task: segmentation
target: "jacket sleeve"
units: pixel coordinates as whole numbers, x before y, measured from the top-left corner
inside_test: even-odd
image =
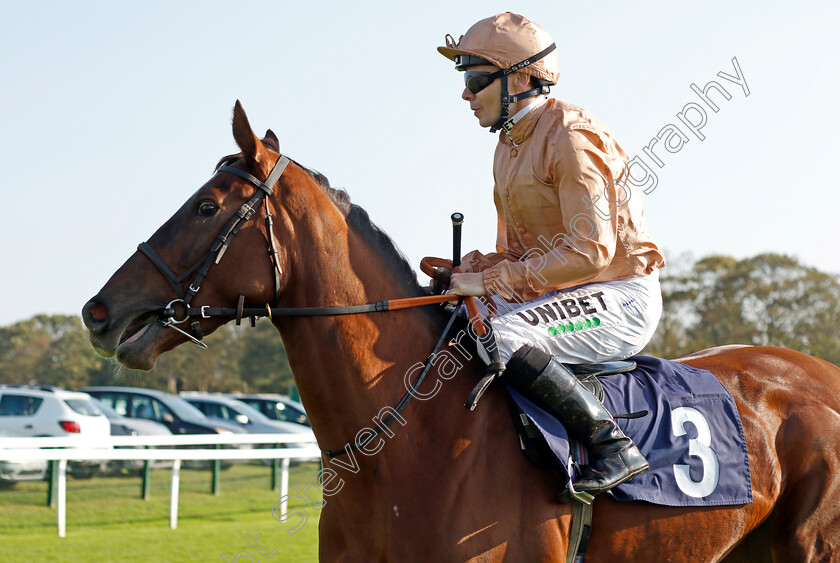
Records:
[[[473,250],[462,257],[461,261],[461,265],[454,270],[456,272],[475,273],[484,271],[503,261],[511,260],[511,256],[506,253],[492,253],[485,255],[477,250]]]
[[[617,214],[604,218],[599,215],[593,202],[600,202],[599,208],[605,207],[606,188],[613,177],[609,148],[597,131],[579,124],[575,129],[561,131],[549,141],[547,175],[557,192],[563,232],[543,234],[545,240],[518,259],[510,257],[484,270],[484,283],[488,293],[496,293],[509,300],[529,301],[551,291],[584,283],[596,277],[609,266],[615,253],[617,230]]]

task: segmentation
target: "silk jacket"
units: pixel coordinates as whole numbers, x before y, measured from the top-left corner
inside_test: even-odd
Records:
[[[529,301],[552,291],[592,282],[614,280],[649,274],[664,265],[664,257],[648,233],[642,209],[642,192],[628,181],[627,156],[603,124],[582,108],[550,98],[526,114],[507,133],[501,132],[494,159],[494,196],[498,217],[496,252],[485,256],[477,251],[467,254],[462,261],[461,271],[482,272],[485,289],[508,300]]]

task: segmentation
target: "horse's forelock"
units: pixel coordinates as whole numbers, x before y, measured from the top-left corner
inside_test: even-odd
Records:
[[[233,164],[237,160],[243,157],[242,153],[238,153],[236,154],[228,155],[221,158],[214,167],[214,171],[216,171],[222,166],[228,166]]]

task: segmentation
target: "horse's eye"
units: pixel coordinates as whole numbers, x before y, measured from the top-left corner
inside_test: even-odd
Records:
[[[218,211],[218,207],[213,203],[205,201],[199,204],[198,209],[199,214],[203,216],[208,217],[214,215]]]

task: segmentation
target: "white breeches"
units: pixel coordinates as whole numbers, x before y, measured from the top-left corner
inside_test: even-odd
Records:
[[[531,345],[546,352],[562,363],[595,363],[625,358],[639,353],[650,340],[659,322],[662,312],[662,301],[658,270],[649,275],[614,281],[593,283],[550,293],[535,300],[523,303],[509,303],[495,295],[493,299],[497,313],[491,320],[502,362],[506,362],[515,351],[524,345]],[[476,300],[483,317],[489,312],[483,302],[488,297]]]

